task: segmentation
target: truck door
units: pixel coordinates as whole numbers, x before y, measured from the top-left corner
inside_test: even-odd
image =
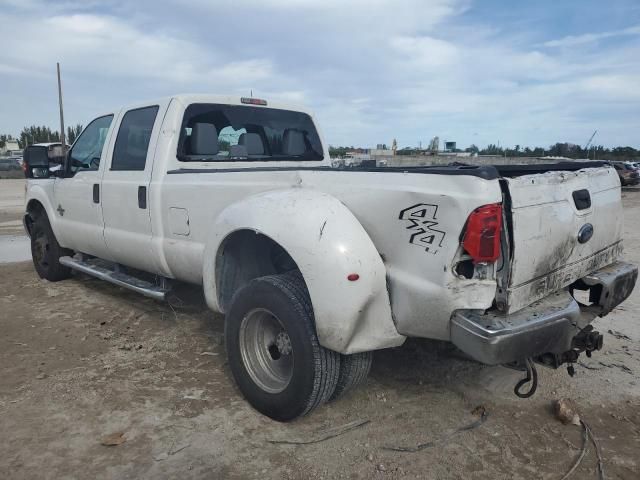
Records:
[[[106,246],[103,235],[103,220],[100,205],[100,185],[102,173],[107,162],[107,144],[113,130],[114,115],[110,114],[95,119],[83,130],[68,154],[65,178],[55,177],[54,191],[55,201],[54,206],[58,227],[56,234],[61,245],[85,253],[102,257],[106,257]]]
[[[102,185],[102,209],[104,221],[104,238],[111,258],[121,264],[151,272],[157,272],[155,256],[152,252],[152,235],[149,198],[149,189],[156,143],[162,119],[158,112],[164,110],[165,105],[152,105],[128,110],[121,115],[117,127],[117,133],[110,146],[109,153],[110,159],[109,168],[105,170]]]

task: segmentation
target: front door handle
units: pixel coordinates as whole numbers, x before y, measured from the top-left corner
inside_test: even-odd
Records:
[[[98,204],[100,201],[100,195],[99,188],[99,184],[93,184],[93,203]]]
[[[139,186],[138,189],[138,204],[139,208],[144,209],[148,208],[147,207],[147,190],[146,186]]]

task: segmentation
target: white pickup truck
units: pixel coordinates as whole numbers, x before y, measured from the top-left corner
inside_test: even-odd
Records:
[[[638,268],[622,261],[621,187],[616,171],[607,164],[595,162],[544,165],[482,166],[461,165],[405,168],[334,168],[311,112],[254,98],[181,95],[107,112],[89,123],[66,155],[63,168],[51,172],[45,147],[31,146],[25,154],[28,182],[24,223],[31,237],[34,266],[41,277],[53,281],[68,278],[75,269],[158,299],[165,298],[174,280],[201,285],[210,309],[225,314],[225,338],[230,368],[242,393],[257,410],[279,421],[292,420],[361,383],[369,371],[373,350],[400,346],[408,336],[450,341],[480,363],[517,365],[528,374],[514,389],[522,397],[534,393],[536,378],[535,363],[556,368],[566,363],[571,371],[580,353],[600,349],[603,337],[589,326],[594,317],[606,315],[633,291]]]

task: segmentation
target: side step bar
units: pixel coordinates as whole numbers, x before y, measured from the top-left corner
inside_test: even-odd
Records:
[[[166,287],[160,286],[127,274],[119,270],[119,265],[106,262],[97,258],[87,259],[75,257],[65,256],[58,259],[61,264],[86,274],[122,287],[127,288],[148,297],[158,300],[164,301],[170,289]]]

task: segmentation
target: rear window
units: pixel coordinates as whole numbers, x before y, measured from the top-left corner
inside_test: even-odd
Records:
[[[288,160],[314,161],[323,159],[322,145],[310,115],[300,112],[252,106],[209,104],[192,104],[186,109],[181,128],[178,150],[178,159],[182,161],[255,161]]]

